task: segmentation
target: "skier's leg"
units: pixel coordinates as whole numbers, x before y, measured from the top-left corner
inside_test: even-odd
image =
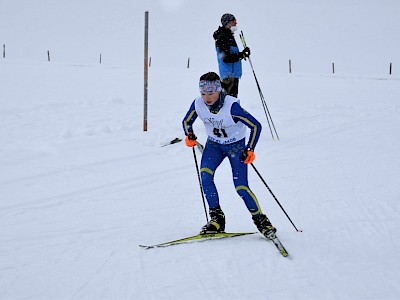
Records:
[[[219,204],[219,199],[217,190],[214,181],[214,174],[217,168],[221,163],[225,157],[224,153],[220,150],[220,145],[212,142],[207,142],[203,152],[201,163],[201,176],[204,194],[205,194],[209,207],[210,221],[205,225],[201,228],[200,234],[212,233],[219,232],[223,232],[225,229],[225,216]]]
[[[247,208],[252,215],[258,215],[263,213],[257,199],[249,187],[248,182],[248,166],[244,162],[239,159],[245,146],[244,139],[236,143],[225,146],[225,150],[228,156],[231,165],[233,180],[236,190],[239,195],[243,200]]]
[[[207,141],[202,155],[200,171],[203,188],[204,193],[208,203],[209,208],[215,208],[219,206],[219,198],[217,189],[214,182],[214,175],[216,170],[226,156],[221,150],[218,144],[213,142]]]
[[[266,215],[262,213],[262,211],[257,199],[257,198],[250,189],[248,185],[248,166],[244,162],[240,160],[241,150],[239,152],[234,150],[239,148],[244,149],[244,141],[241,147],[234,146],[228,153],[232,153],[228,156],[231,164],[234,184],[237,192],[242,199],[244,200],[245,204],[252,216],[253,221],[259,230],[265,237],[269,238],[273,238],[276,232],[276,228],[274,228]]]

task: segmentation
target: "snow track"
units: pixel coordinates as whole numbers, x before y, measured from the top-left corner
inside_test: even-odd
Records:
[[[215,55],[209,35],[217,25],[223,6],[204,14],[200,3],[161,1],[130,4],[122,0],[112,3],[89,1],[90,5],[75,1],[62,7],[40,0],[39,5],[23,7],[32,17],[25,15],[17,4],[9,4],[0,11],[0,34],[25,49],[27,44],[17,40],[17,28],[30,29],[55,47],[55,62],[39,61],[37,43],[31,42],[32,54],[19,52],[10,44],[10,57],[0,60],[0,274],[0,300],[95,299],[366,299],[400,299],[400,196],[399,177],[400,79],[398,75],[385,76],[381,70],[351,75],[357,63],[352,61],[346,69],[343,50],[331,42],[340,40],[342,45],[354,45],[351,54],[377,66],[376,57],[397,57],[400,46],[395,38],[397,2],[388,0],[384,5],[371,1],[358,5],[340,1],[334,4],[303,2],[294,8],[291,1],[257,3],[234,1],[238,21],[252,50],[252,60],[281,141],[271,140],[255,84],[247,64],[240,85],[241,104],[262,122],[264,129],[256,149],[256,166],[302,234],[296,232],[256,174],[250,169],[250,185],[260,204],[278,230],[279,237],[293,258],[285,259],[260,234],[229,240],[220,240],[145,251],[138,244],[152,244],[196,234],[206,221],[191,150],[183,142],[165,147],[160,146],[176,137],[182,138],[181,119],[197,93],[197,80],[200,75],[215,68]],[[227,231],[254,231],[255,227],[242,201],[235,192],[228,162],[223,162],[215,177],[227,223]],[[149,132],[143,132],[143,83],[142,38],[132,39],[132,28],[142,28],[142,11],[151,6],[153,64],[150,69]],[[72,50],[74,60],[65,53],[74,49],[78,40],[86,42],[82,54],[85,59],[105,46],[104,58],[114,63],[79,63],[82,57]],[[336,74],[315,73],[331,52],[343,58]],[[293,74],[284,74],[280,65],[285,65],[289,50],[296,55]],[[65,16],[76,18],[76,23],[57,21],[58,30],[48,33],[45,20],[64,20]],[[165,47],[170,42],[169,29],[179,40],[179,47]],[[261,34],[254,20],[265,19],[267,30]],[[200,142],[204,144],[204,129],[197,123],[195,129]],[[5,24],[19,10],[18,27]],[[360,32],[378,33],[380,43]],[[298,72],[300,66],[312,68],[311,74]],[[357,24],[356,41],[348,28]],[[328,41],[312,40],[313,35],[333,39]],[[191,69],[185,68],[188,54],[192,59]],[[293,11],[291,23],[287,21],[287,11]],[[322,44],[331,45],[320,56]],[[196,25],[187,33],[189,21]],[[88,37],[88,31],[101,35]]]

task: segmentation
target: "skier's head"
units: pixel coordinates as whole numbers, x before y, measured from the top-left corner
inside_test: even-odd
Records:
[[[221,19],[221,23],[223,27],[228,27],[228,26],[231,22],[236,21],[236,19],[233,14],[228,13],[224,13],[226,14],[222,15]],[[237,25],[235,24],[236,25],[231,25],[233,26]]]
[[[216,81],[216,80],[220,81],[220,78],[218,74],[214,72],[210,72],[203,74],[200,78],[199,80]]]
[[[199,90],[202,97],[204,101],[207,105],[213,105],[219,98],[220,93],[222,89],[220,78],[215,72],[209,72],[205,74],[204,74],[200,77],[199,84]]]
[[[215,72],[209,72],[205,74],[204,74],[200,77],[199,84],[199,89],[201,94],[218,92],[222,92],[222,88],[220,78]]]
[[[226,13],[221,18],[221,23],[224,28],[229,29],[230,29],[233,34],[237,29],[237,23],[236,19],[232,14]]]

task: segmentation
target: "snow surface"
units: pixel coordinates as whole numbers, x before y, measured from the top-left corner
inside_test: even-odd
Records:
[[[398,38],[400,4],[397,0],[321,1],[188,1],[180,0],[134,1],[120,0],[18,1],[5,0],[0,11],[0,43],[6,45],[6,59],[0,58],[0,299],[392,299],[400,299],[400,184],[399,132],[400,126],[400,42]],[[153,244],[196,234],[206,221],[192,151],[182,143],[165,147],[160,145],[183,135],[180,122],[196,94],[199,75],[217,68],[212,33],[219,24],[219,17],[226,12],[234,13],[251,49],[253,65],[280,137],[280,142],[271,138],[250,66],[245,62],[239,93],[242,104],[265,125],[257,150],[255,164],[301,233],[296,232],[257,175],[250,169],[250,185],[264,210],[278,229],[279,237],[290,253],[290,259],[282,257],[270,242],[258,235],[149,250],[140,249],[138,244]],[[223,162],[216,175],[222,206],[226,214],[228,231],[255,231],[250,216],[234,189],[228,162]],[[150,10],[149,51],[152,61],[149,73],[149,130],[143,133],[143,61],[144,13]],[[205,136],[202,125],[197,123],[196,132],[204,144]],[[288,73],[288,59],[292,61],[293,74]],[[393,64],[393,74],[389,75],[389,62]],[[336,74],[332,74],[331,63],[335,63]],[[47,62],[47,49],[51,54],[51,62]]]

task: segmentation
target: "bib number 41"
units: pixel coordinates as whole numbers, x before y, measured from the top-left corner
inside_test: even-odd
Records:
[[[222,127],[222,129],[214,128],[213,132],[214,134],[215,135],[220,138],[221,137],[223,136],[224,138],[228,137],[227,133],[226,132]]]

